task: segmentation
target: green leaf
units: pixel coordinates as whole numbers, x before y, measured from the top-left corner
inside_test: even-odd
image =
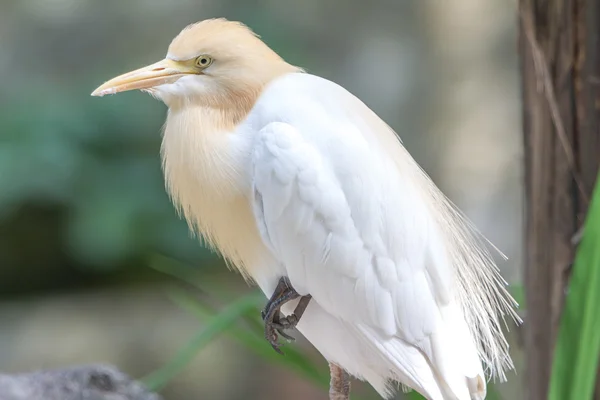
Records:
[[[278,363],[293,370],[321,387],[329,387],[329,371],[325,364],[320,365],[313,361],[291,346],[287,346],[282,350],[286,353],[283,357],[275,352],[264,338],[264,325],[260,316],[260,309],[257,308],[251,312],[245,313],[242,317],[247,326],[229,330],[226,332],[238,342],[268,361]],[[179,262],[163,256],[154,256],[150,264],[151,268],[179,279],[199,289],[205,293],[209,292],[203,286],[199,284],[197,270],[190,268]],[[173,300],[201,320],[214,317],[219,311],[205,303],[184,295],[179,292],[172,296]],[[253,294],[257,297],[257,305],[267,301],[262,292],[257,291]],[[210,295],[220,301],[226,301],[220,293],[210,293]]]
[[[243,327],[236,325],[232,325],[227,329],[226,333],[236,341],[244,346],[265,360],[283,365],[310,380],[319,386],[324,387],[328,387],[329,377],[327,369],[319,366],[314,362],[304,355],[298,350],[290,346],[286,346],[282,349],[286,354],[283,356],[275,352],[270,345],[264,338],[264,326],[260,317],[259,308],[255,308],[242,315],[244,321],[248,322],[253,321],[247,327]],[[219,312],[207,305],[178,290],[177,296],[173,296],[175,301],[183,308],[194,315],[201,320],[208,318],[212,318]],[[258,292],[253,295],[255,295],[258,303],[264,301],[264,296]]]
[[[157,391],[161,389],[195,357],[201,349],[207,345],[218,335],[234,324],[238,320],[240,316],[246,313],[250,310],[255,310],[258,303],[256,294],[253,293],[238,300],[233,302],[218,314],[212,317],[208,322],[205,328],[197,333],[185,346],[180,349],[171,361],[161,368],[143,379],[144,382],[151,391]],[[180,301],[189,301],[184,298]]]
[[[582,400],[591,399],[593,395],[600,351],[600,313],[598,309],[600,302],[600,186],[597,180],[592,200],[585,223],[583,239],[577,251],[571,279],[568,289],[565,306],[561,317],[553,364],[549,395],[549,400],[577,399]]]

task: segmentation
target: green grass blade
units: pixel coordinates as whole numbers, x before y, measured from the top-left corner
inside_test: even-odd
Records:
[[[597,181],[585,225],[583,239],[577,251],[572,275],[568,290],[565,306],[561,317],[557,342],[554,356],[552,373],[549,394],[549,400],[560,400],[569,399],[586,400],[591,399],[593,395],[600,351],[600,312],[598,308],[600,304],[600,186]]]
[[[405,396],[407,399],[414,400],[424,400],[425,398],[415,391],[411,391],[411,392],[406,393]]]
[[[228,328],[226,333],[236,341],[262,358],[270,362],[281,364],[287,367],[303,376],[319,386],[324,387],[328,387],[329,378],[327,369],[320,366],[305,356],[298,350],[290,346],[284,346],[285,357],[276,353],[265,339],[262,321],[259,321],[253,328],[241,327],[237,325],[233,325]],[[201,320],[208,318],[212,318],[218,312],[210,307],[180,292],[174,299],[180,306]],[[259,314],[258,307],[247,312],[245,316],[245,321],[254,321]],[[264,297],[261,293],[256,293],[257,301],[262,301]]]
[[[219,313],[211,318],[204,329],[198,332],[185,346],[180,349],[170,362],[158,370],[143,379],[144,382],[151,391],[157,391],[161,389],[195,357],[201,349],[207,345],[218,335],[226,330],[235,323],[239,318],[250,310],[256,309],[258,303],[256,294],[253,293],[238,300],[232,303]]]
[[[284,347],[285,356],[277,355],[264,338],[264,325],[260,317],[260,308],[256,308],[244,314],[242,318],[247,325],[245,328],[227,329],[226,333],[236,341],[266,360],[280,364],[302,375],[320,387],[328,387],[329,379],[329,373],[327,368],[314,362],[293,347],[289,346]],[[150,268],[185,282],[199,289],[220,302],[227,301],[218,293],[211,293],[198,283],[198,274],[192,269],[175,260],[162,256],[156,256],[151,259]],[[197,300],[178,289],[171,291],[173,301],[196,316],[200,320],[214,317],[219,311],[205,302]],[[268,301],[262,292],[256,290],[257,305]]]

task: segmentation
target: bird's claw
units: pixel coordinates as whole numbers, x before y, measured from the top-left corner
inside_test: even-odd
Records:
[[[265,330],[265,337],[272,347],[276,352],[283,355],[284,354],[280,349],[281,344],[278,343],[278,335],[277,330],[270,325],[266,323]]]
[[[278,330],[279,329],[286,330],[295,328],[299,321],[296,315],[295,314],[291,314],[290,316],[284,317],[279,316],[276,321],[273,322],[277,325]]]
[[[278,340],[279,336],[280,336],[291,342],[295,341],[295,338],[286,333],[285,330],[292,329],[298,324],[298,318],[293,314],[287,317],[281,317],[281,315],[278,311],[274,313],[270,321],[267,318],[268,312],[262,311],[261,315],[265,324],[265,337],[277,353],[284,355],[280,348],[283,344],[279,343]]]
[[[293,337],[289,335],[282,330],[280,329],[276,329],[276,330],[280,336],[281,335],[284,338],[289,342],[294,342],[296,339]]]
[[[265,338],[277,353],[284,354],[280,348],[283,345],[277,342],[280,336],[291,342],[296,340],[284,331],[295,328],[303,314],[311,298],[311,295],[301,296],[292,288],[288,279],[283,276],[280,280],[272,296],[266,306],[261,312],[261,317],[265,324]],[[291,315],[284,317],[280,314],[280,309],[282,305],[299,297],[300,301]]]
[[[295,341],[295,338],[284,332],[287,330],[295,328],[298,322],[298,319],[295,314],[293,314],[287,317],[282,317],[279,313],[273,321],[272,325],[279,334],[286,339],[291,342]]]

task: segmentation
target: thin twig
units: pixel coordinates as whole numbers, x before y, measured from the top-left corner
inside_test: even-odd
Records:
[[[333,363],[329,363],[330,371],[330,381],[329,400],[349,400],[350,390],[350,378],[349,374],[340,367]]]
[[[577,171],[573,149],[569,141],[559,109],[555,94],[547,61],[543,52],[535,36],[535,31],[532,14],[530,9],[522,8],[519,13],[523,24],[523,30],[531,49],[533,62],[537,80],[537,87],[539,91],[543,92],[548,105],[553,123],[558,137],[565,152],[570,171],[585,203],[590,202],[580,176]]]

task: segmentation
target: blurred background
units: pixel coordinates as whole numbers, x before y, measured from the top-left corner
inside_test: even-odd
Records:
[[[213,16],[244,21],[289,62],[341,84],[362,99],[397,131],[411,153],[442,189],[510,259],[499,264],[505,277],[517,292],[521,285],[522,243],[521,120],[517,49],[516,5],[506,0],[369,0],[166,0],[0,0],[0,285],[0,371],[10,373],[92,362],[113,363],[131,376],[166,383],[161,392],[168,400],[199,398],[220,399],[286,399],[327,398],[318,377],[260,353],[242,337],[233,335],[198,336],[215,317],[227,313],[228,305],[256,291],[245,284],[239,274],[227,270],[220,258],[200,245],[174,211],[164,191],[159,159],[160,133],[166,106],[137,91],[101,99],[89,97],[92,90],[109,78],[162,58],[172,38],[187,24]],[[519,375],[509,375],[509,382],[494,386],[496,398],[523,399],[523,375],[519,336],[513,328],[510,338]],[[301,339],[292,348],[322,370],[327,364]],[[377,399],[366,385],[354,384],[358,399]]]

